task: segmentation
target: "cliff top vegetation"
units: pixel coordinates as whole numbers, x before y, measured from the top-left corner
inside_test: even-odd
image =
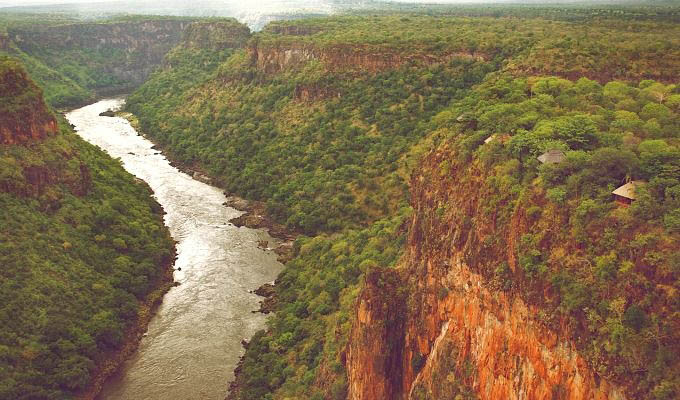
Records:
[[[522,17],[451,17],[412,15],[392,15],[388,16],[375,16],[337,17],[273,22],[253,39],[258,46],[267,47],[288,46],[294,43],[296,46],[333,47],[351,46],[360,51],[397,53],[402,55],[423,53],[438,56],[460,52],[484,57],[488,59],[500,58],[506,62],[506,67],[519,73],[538,75],[542,74],[559,75],[571,78],[586,76],[604,83],[614,79],[637,81],[648,78],[671,82],[680,70],[680,24],[641,20],[631,21],[612,18],[601,19],[595,24],[586,25],[574,22]]]
[[[183,163],[202,168],[228,190],[267,203],[270,213],[291,228],[319,237],[298,239],[295,258],[281,276],[277,290],[280,300],[267,332],[256,335],[248,349],[236,398],[346,398],[348,386],[342,364],[354,300],[367,270],[395,266],[402,249],[408,217],[408,175],[418,176],[421,155],[442,151],[442,165],[423,178],[431,188],[446,184],[471,162],[498,192],[484,198],[490,215],[498,211],[497,226],[509,227],[511,213],[523,204],[534,225],[518,239],[516,276],[501,260],[490,268],[489,276],[502,288],[527,292],[529,302],[546,308],[546,325],[566,320],[593,369],[637,395],[664,398],[678,382],[672,371],[678,360],[665,356],[675,347],[671,336],[659,346],[656,338],[674,330],[677,302],[656,285],[677,285],[674,253],[677,249],[677,168],[679,33],[677,25],[648,19],[609,18],[590,24],[544,18],[453,17],[408,15],[330,17],[273,23],[252,38],[250,49],[217,53],[199,49],[175,49],[167,59],[173,66],[160,71],[129,98],[129,108],[139,116],[141,126]],[[413,205],[432,212],[431,218],[451,218],[467,233],[476,219],[457,214],[449,191],[432,203]],[[629,179],[642,179],[649,182],[631,208],[617,207],[610,192]],[[566,152],[566,162],[542,167],[535,157],[554,148]],[[329,64],[357,54],[370,54],[351,71],[335,69]],[[406,59],[377,69],[361,63],[394,56]],[[501,237],[492,237],[479,248],[507,249]],[[591,267],[565,271],[562,261]],[[446,57],[460,52],[484,57]],[[268,62],[280,63],[282,68],[267,69]],[[557,217],[543,208],[562,210]],[[540,297],[546,287],[552,297]],[[495,133],[497,140],[483,142]]]

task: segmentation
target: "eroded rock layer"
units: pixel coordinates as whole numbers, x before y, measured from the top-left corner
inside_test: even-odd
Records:
[[[515,244],[528,225],[519,211],[508,223],[482,217],[481,209],[487,196],[483,172],[472,166],[453,168],[445,179],[437,180],[444,155],[433,153],[423,164],[424,173],[415,173],[411,183],[413,212],[406,257],[397,271],[385,270],[367,281],[357,304],[347,360],[349,399],[432,399],[455,398],[459,395],[487,399],[624,399],[623,390],[597,375],[577,350],[566,324],[555,327],[542,323],[540,306],[527,303],[519,291],[505,290],[482,272],[497,262],[507,262],[518,280],[514,264]],[[489,247],[485,240],[492,232],[504,236],[507,247]],[[448,203],[448,212],[437,215],[443,203]],[[395,365],[394,357],[402,360]]]
[[[40,89],[32,82],[18,62],[7,58],[0,58],[0,144],[6,145],[23,143],[42,139],[57,132],[58,128],[55,117],[48,109],[43,99]]]

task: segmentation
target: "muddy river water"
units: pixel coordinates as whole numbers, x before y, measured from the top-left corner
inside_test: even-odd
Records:
[[[100,112],[121,107],[125,102],[121,99],[109,99],[69,112],[67,117],[82,138],[98,146],[115,158],[120,158],[126,170],[149,184],[157,200],[166,211],[165,222],[177,243],[178,256],[174,278],[178,285],[167,293],[136,353],[106,385],[100,399],[168,400],[173,399],[224,399],[234,369],[243,350],[240,342],[264,327],[266,316],[252,311],[257,309],[260,298],[250,292],[263,284],[273,281],[282,268],[274,253],[258,248],[258,240],[274,241],[265,231],[232,226],[228,220],[242,214],[237,210],[223,206],[226,197],[220,189],[198,181],[174,168],[160,152],[152,148],[153,144],[138,134],[125,119],[114,117],[99,117]]]

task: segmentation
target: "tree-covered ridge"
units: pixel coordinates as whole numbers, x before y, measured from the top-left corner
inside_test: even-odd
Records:
[[[486,272],[508,290],[523,289],[550,312],[573,322],[575,338],[596,371],[643,397],[673,398],[677,382],[677,360],[665,357],[677,349],[677,338],[664,336],[677,322],[676,273],[678,247],[674,221],[678,112],[672,79],[677,79],[676,25],[607,20],[587,35],[579,24],[534,19],[450,18],[410,16],[328,18],[276,23],[253,37],[249,49],[216,53],[199,49],[177,49],[167,58],[172,67],[161,70],[129,98],[128,107],[138,116],[143,131],[162,144],[177,160],[203,169],[229,191],[266,202],[272,215],[291,228],[319,237],[298,239],[295,255],[276,288],[280,300],[268,331],[255,336],[246,353],[235,398],[345,398],[347,386],[342,360],[349,324],[347,316],[367,270],[394,266],[400,254],[404,231],[398,227],[408,214],[406,183],[420,156],[444,141],[440,150],[448,160],[425,181],[434,186],[457,167],[480,166],[474,172],[489,182],[488,212],[498,209],[498,224],[508,224],[518,204],[526,208],[526,219],[536,222],[517,245],[518,280],[503,263]],[[433,55],[486,49],[485,57],[434,57],[434,62],[409,61],[369,72],[335,70],[312,56],[296,66],[271,73],[257,67],[257,58],[270,52],[306,51],[309,45],[327,52],[342,47],[357,51],[389,49],[404,57],[425,52]],[[636,203],[628,209],[615,207],[610,192],[628,179],[648,181]],[[565,152],[567,161],[556,166],[538,167],[537,155],[554,148]],[[433,215],[470,225],[471,216],[453,215],[444,199]],[[570,253],[579,258],[568,267],[584,264],[607,272],[562,269],[559,260]],[[542,252],[554,237],[569,245],[554,255]],[[625,266],[615,289],[608,291],[609,280],[618,278],[619,262]],[[629,275],[638,280],[634,291],[624,293]],[[670,56],[662,60],[654,43],[661,43]],[[556,294],[548,300],[540,300],[541,287]],[[649,273],[648,260],[663,271],[659,276]],[[484,246],[506,248],[492,236]],[[624,245],[628,239],[636,241],[633,249],[607,248]],[[597,304],[584,299],[592,285]],[[594,323],[578,313],[589,306]],[[538,72],[570,78],[530,76]],[[589,233],[600,240],[588,244]],[[494,141],[481,144],[495,133]],[[663,346],[653,347],[663,337]]]
[[[34,104],[36,99],[40,102],[42,94],[40,90],[32,81],[28,79],[25,70],[19,61],[8,57],[0,56],[0,93],[2,93],[2,103],[0,103],[0,118],[4,121],[5,118],[13,118],[17,115],[24,114],[31,111],[30,107]]]
[[[423,136],[422,123],[494,68],[493,63],[459,60],[429,68],[424,78],[419,67],[411,67],[376,75],[368,74],[352,77],[340,75],[316,75],[323,83],[315,82],[323,99],[310,104],[296,99],[295,93],[312,79],[308,70],[261,80],[250,80],[258,72],[249,63],[243,64],[244,54],[241,50],[225,61],[221,54],[211,53],[217,62],[204,60],[205,52],[177,50],[167,58],[173,67],[157,74],[128,99],[128,108],[139,116],[142,129],[171,150],[175,157],[187,164],[199,164],[229,190],[251,198],[267,202],[270,213],[291,228],[310,234],[322,231],[336,231],[384,217],[399,207],[405,196],[404,154]],[[224,62],[212,75],[194,72],[197,64],[215,67]]]
[[[613,3],[608,5],[604,2],[575,2],[571,4],[567,2],[561,2],[552,4],[545,2],[526,3],[446,4],[387,3],[375,4],[373,9],[353,11],[348,13],[360,15],[391,15],[398,13],[410,15],[414,14],[436,16],[496,17],[537,18],[549,20],[578,22],[595,24],[602,20],[612,19],[634,21],[648,20],[660,22],[680,22],[680,9],[674,0],[635,1]]]
[[[42,27],[76,22],[76,19],[62,14],[44,14],[22,13],[11,13],[3,10],[0,14],[0,33],[7,33],[7,29],[14,28],[29,27],[39,25],[44,26]]]
[[[220,26],[214,31],[227,31],[231,29],[238,34],[229,35],[229,39],[244,43],[249,36],[248,27],[230,18],[202,18],[147,16],[126,16],[80,21],[67,17],[16,14],[12,13],[0,14],[0,32],[6,33],[9,45],[4,51],[22,60],[34,80],[44,89],[47,102],[55,107],[67,107],[93,100],[99,94],[130,90],[141,83],[146,76],[161,63],[164,55],[184,37],[185,31],[194,22],[200,21],[198,29],[188,29],[188,34],[199,31],[208,31],[206,25]],[[214,40],[219,40],[215,37],[208,37]]]
[[[173,260],[174,245],[163,223],[161,207],[152,199],[149,188],[125,172],[119,162],[111,159],[100,150],[84,142],[62,120],[59,133],[39,141],[30,140],[20,145],[0,145],[0,282],[0,399],[66,399],[89,385],[92,377],[110,352],[116,351],[124,341],[124,333],[136,324],[141,304],[149,294],[168,280],[168,270]],[[19,99],[33,105],[37,101],[44,107],[39,91],[30,81],[23,85],[35,90],[18,93],[14,91],[0,91],[0,105],[11,104]],[[0,72],[19,68],[15,61],[0,64]],[[0,130],[16,128],[0,120]],[[18,79],[27,79],[25,74],[13,76],[15,85],[19,85]]]
[[[594,24],[524,18],[456,17],[431,17],[419,15],[398,16],[367,16],[306,19],[299,21],[278,21],[270,24],[253,39],[259,47],[285,47],[292,43],[330,49],[354,46],[361,52],[396,52],[400,54],[425,54],[438,57],[459,53],[481,56],[488,60],[499,58],[507,61],[506,68],[519,73],[532,75],[541,74],[558,75],[574,79],[583,76],[602,82],[618,79],[634,81],[650,79],[672,82],[680,71],[680,29],[679,24],[642,21],[623,21],[619,19],[603,19]]]
[[[510,75],[491,75],[465,99],[432,119],[444,143],[437,152],[438,165],[422,178],[440,180],[439,186],[455,191],[455,183],[474,177],[484,183],[475,195],[484,196],[484,204],[466,228],[484,231],[484,255],[472,257],[469,264],[502,288],[522,294],[531,303],[540,305],[544,323],[567,330],[595,371],[610,380],[625,386],[631,398],[671,399],[680,394],[680,330],[680,120],[680,87],[651,81],[630,85],[615,81],[602,85],[583,77],[575,82],[553,77],[516,78]],[[633,204],[628,208],[615,202],[611,191],[631,180],[645,182],[635,188]],[[458,210],[442,201],[431,217],[447,221],[465,220]],[[567,158],[561,162],[542,165],[537,157],[548,150],[562,150]],[[511,228],[522,231],[516,244],[508,243]],[[496,231],[482,228],[491,225],[499,227]],[[500,255],[510,246],[509,255]],[[451,197],[444,190],[440,196]]]

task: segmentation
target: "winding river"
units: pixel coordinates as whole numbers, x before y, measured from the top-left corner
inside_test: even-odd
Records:
[[[260,298],[250,292],[265,283],[273,281],[282,268],[272,252],[258,249],[259,240],[275,241],[264,231],[236,227],[226,221],[240,215],[240,211],[223,206],[226,199],[221,190],[196,180],[174,168],[162,154],[152,148],[153,144],[138,134],[125,119],[114,117],[99,117],[101,112],[124,105],[123,99],[107,99],[71,112],[66,115],[81,137],[103,149],[115,158],[120,158],[126,170],[149,184],[157,200],[166,211],[165,222],[177,243],[178,258],[175,265],[174,279],[179,284],[167,293],[136,353],[107,384],[99,398],[117,400],[224,399],[234,369],[243,350],[240,342],[264,327],[266,316],[252,311],[257,309]]]

